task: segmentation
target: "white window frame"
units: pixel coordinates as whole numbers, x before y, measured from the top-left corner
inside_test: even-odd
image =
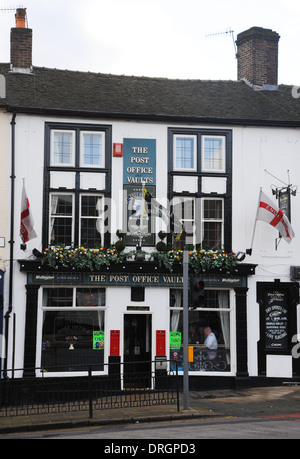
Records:
[[[225,138],[224,136],[212,135],[203,135],[202,138],[202,145],[201,152],[202,150],[201,159],[201,171],[204,172],[224,173],[226,172],[226,168],[225,159],[226,158],[225,151]],[[205,168],[205,140],[207,139],[221,139],[222,141],[221,159],[222,167],[220,168]]]
[[[82,197],[87,196],[95,196],[101,199],[101,205],[100,214],[97,219],[99,220],[100,230],[101,243],[103,246],[104,230],[104,194],[96,193],[80,193],[79,200],[79,243],[81,243],[82,239],[81,232],[82,224],[82,220],[83,218],[95,220],[96,218],[97,217],[82,216]],[[89,247],[92,248],[94,247]]]
[[[194,135],[175,134],[173,137],[173,170],[188,171],[197,171],[197,137],[198,136]],[[177,139],[183,139],[185,138],[192,139],[194,140],[193,145],[194,143],[193,154],[193,165],[195,165],[191,168],[177,167],[176,162],[176,149]]]
[[[54,167],[66,167],[75,166],[75,131],[71,130],[67,130],[53,129],[52,131],[51,129],[50,150],[50,165]],[[55,135],[58,134],[70,134],[71,136],[71,149],[70,153],[71,157],[69,163],[55,162],[54,159],[54,143]]]
[[[49,193],[49,237],[48,235],[49,242],[49,246],[54,246],[51,241],[52,228],[51,221],[52,218],[71,218],[72,222],[71,239],[71,244],[73,243],[74,239],[74,225],[75,217],[74,219],[75,207],[75,197],[74,193],[70,192],[64,192],[54,191]],[[64,196],[71,196],[72,198],[72,216],[55,216],[55,214],[52,214],[52,205],[51,207],[52,200],[52,196],[55,196],[53,195]]]
[[[225,219],[224,212],[224,200],[223,198],[211,197],[203,197],[205,198],[201,198],[201,240],[203,244],[204,234],[204,227],[205,223],[221,223],[221,247],[223,247],[224,243],[224,217]],[[215,219],[210,219],[204,218],[204,201],[221,201],[222,205],[222,219],[218,219],[214,218]]]
[[[84,376],[88,375],[88,371],[56,372],[40,372],[41,365],[42,353],[43,323],[43,313],[49,311],[61,311],[59,310],[68,311],[104,311],[104,332],[107,328],[107,296],[105,292],[105,305],[103,306],[90,307],[84,306],[76,306],[76,288],[93,288],[97,289],[99,288],[104,288],[100,286],[91,287],[93,286],[77,285],[78,286],[70,285],[44,285],[39,289],[38,296],[38,301],[39,305],[38,312],[38,325],[37,336],[36,359],[36,377],[65,377]],[[73,288],[73,305],[70,307],[51,307],[43,306],[43,299],[44,289],[51,288]],[[103,371],[96,371],[92,373],[95,375],[103,375],[108,374],[108,365],[106,364],[108,360],[109,344],[108,340],[104,347],[104,367]]]
[[[196,238],[197,230],[196,226],[197,216],[197,207],[196,209],[197,200],[195,197],[181,196],[174,196],[172,200],[173,211],[176,217],[183,222],[184,226],[188,222],[192,224],[193,230],[192,236],[193,240],[191,241],[187,240],[185,244],[190,244],[195,245],[196,243]],[[182,203],[188,201],[192,201],[193,203],[193,208],[194,218],[185,218],[185,215],[183,215],[183,218],[179,218],[177,212],[174,212],[174,207]]]
[[[99,131],[80,131],[80,166],[82,167],[95,168],[104,168],[105,166],[105,132]],[[84,159],[84,137],[85,135],[89,135],[100,136],[101,138],[101,142],[100,157],[99,164],[85,164]]]

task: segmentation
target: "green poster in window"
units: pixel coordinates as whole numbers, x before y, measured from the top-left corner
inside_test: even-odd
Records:
[[[93,331],[93,349],[96,350],[100,349],[104,349],[104,331]]]
[[[170,332],[170,348],[173,349],[180,349],[181,347],[181,332],[176,332],[172,331],[174,332]]]

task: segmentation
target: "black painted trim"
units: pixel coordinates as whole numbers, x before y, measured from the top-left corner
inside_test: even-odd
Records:
[[[44,248],[48,245],[49,237],[49,192],[52,191],[50,187],[50,171],[75,172],[75,189],[70,190],[68,189],[62,191],[67,192],[71,192],[75,193],[75,221],[79,221],[79,193],[89,193],[89,190],[80,190],[80,172],[99,173],[105,173],[105,190],[101,190],[106,198],[111,198],[111,185],[112,145],[112,125],[93,124],[48,122],[45,125],[44,165],[44,184],[43,207],[43,235],[42,240]],[[80,131],[96,131],[105,132],[105,168],[100,168],[80,167]],[[76,142],[75,155],[75,166],[59,167],[61,166],[50,166],[51,130],[71,130],[75,131]],[[101,245],[110,246],[110,225],[108,229],[104,234],[104,240]],[[75,225],[74,244],[79,244],[79,232],[78,225]]]
[[[211,197],[215,195],[202,193],[201,188],[201,182],[203,177],[225,177],[227,180],[227,190],[226,194],[219,194],[215,196],[219,198],[224,198],[224,249],[229,251],[232,247],[232,130],[225,129],[189,128],[175,128],[173,127],[168,129],[168,199],[170,203],[174,196],[191,196],[200,198]],[[226,168],[225,172],[215,173],[217,172],[205,172],[201,171],[201,138],[206,135],[213,136],[221,136],[225,137],[226,149]],[[197,136],[197,171],[173,171],[173,141],[174,135],[180,135],[184,134]],[[174,175],[187,176],[198,176],[198,189],[197,193],[190,194],[176,193],[173,191]]]
[[[293,345],[296,343],[292,343],[292,337],[297,334],[297,306],[299,303],[299,284],[295,282],[279,282],[275,280],[274,282],[257,282],[257,299],[260,309],[260,339],[257,344],[258,360],[258,372],[259,376],[266,376],[266,365],[267,355],[291,355]],[[275,290],[277,289],[287,291],[288,297],[288,319],[289,349],[285,350],[271,349],[266,349],[265,342],[265,303],[267,292],[270,290]],[[300,376],[299,359],[293,359],[293,376]]]

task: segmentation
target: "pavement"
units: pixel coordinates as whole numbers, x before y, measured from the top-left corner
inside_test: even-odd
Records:
[[[52,413],[1,417],[0,410],[0,435],[11,433],[63,429],[102,425],[149,422],[172,421],[172,420],[214,417],[277,416],[300,416],[300,386],[291,384],[285,384],[275,387],[251,388],[235,390],[228,390],[190,391],[188,409],[183,409],[183,395],[180,393],[180,409],[178,413],[177,405],[160,405],[129,408],[94,410],[92,419],[87,411],[74,411],[59,413]]]

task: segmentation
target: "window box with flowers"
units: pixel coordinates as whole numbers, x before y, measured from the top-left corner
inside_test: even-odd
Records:
[[[61,247],[47,248],[43,251],[41,261],[42,266],[53,269],[60,269],[79,270],[98,271],[105,266],[109,266],[112,264],[122,263],[126,260],[126,255],[124,252],[120,252],[114,248],[109,248],[107,249],[102,247],[98,249],[90,249],[82,246],[78,248],[72,247],[65,248]]]
[[[229,274],[234,271],[237,265],[237,257],[235,253],[230,251],[220,250],[216,251],[200,249],[196,251],[189,251],[189,265],[194,272],[195,273],[222,272]],[[153,259],[162,267],[163,266],[170,271],[177,265],[183,263],[183,250],[171,250],[162,252],[158,252],[152,255]]]

